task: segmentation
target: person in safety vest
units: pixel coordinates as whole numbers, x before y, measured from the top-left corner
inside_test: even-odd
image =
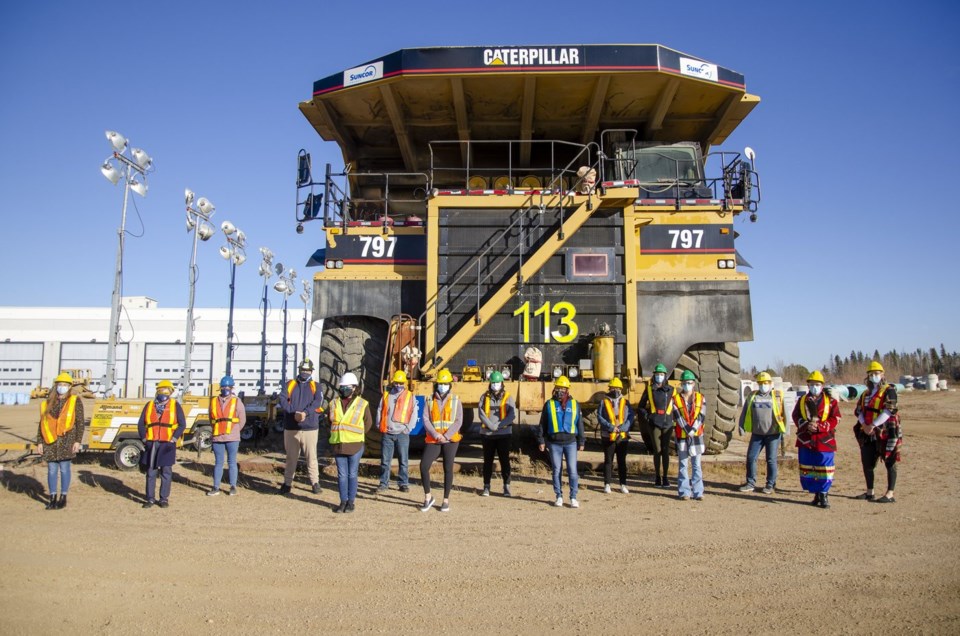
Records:
[[[234,496],[238,494],[236,486],[238,477],[237,454],[240,441],[240,432],[246,424],[245,408],[241,399],[234,394],[235,381],[231,375],[225,375],[220,382],[220,394],[210,399],[208,415],[213,428],[212,435],[212,446],[215,459],[213,474],[213,488],[207,492],[208,497],[219,495],[223,472],[225,456],[228,464],[228,475],[230,486],[229,495]]]
[[[563,507],[561,476],[562,461],[566,458],[571,508],[579,508],[577,497],[579,485],[579,478],[577,470],[577,452],[583,450],[585,441],[579,402],[569,394],[570,383],[567,377],[561,375],[555,381],[552,397],[544,405],[541,414],[539,426],[535,429],[539,450],[542,452],[549,448],[552,470],[555,499],[554,506]]]
[[[872,361],[867,368],[867,390],[861,395],[855,410],[857,421],[854,427],[854,434],[860,447],[861,459],[867,490],[856,498],[881,503],[894,503],[897,477],[897,464],[900,460],[900,448],[902,444],[902,431],[897,405],[897,394],[894,386],[886,383],[884,379],[884,369],[878,361]],[[887,472],[887,490],[881,498],[874,498],[874,470],[881,457]]]
[[[184,412],[180,404],[171,398],[175,388],[170,380],[162,380],[157,384],[155,399],[147,402],[142,411],[138,423],[139,436],[144,445],[144,451],[141,455],[140,463],[142,468],[146,470],[146,483],[144,508],[150,508],[155,504],[156,480],[159,473],[161,479],[159,507],[164,508],[168,507],[172,480],[172,467],[175,462],[177,442],[185,431],[185,419]]]
[[[653,455],[655,475],[655,487],[670,488],[668,473],[670,461],[670,442],[674,428],[674,422],[672,414],[675,391],[674,387],[667,383],[667,368],[662,364],[657,364],[651,379],[639,402],[637,410],[640,426],[640,430],[644,443]]]
[[[702,500],[704,492],[702,475],[701,458],[705,449],[703,437],[703,424],[707,406],[703,394],[695,390],[697,378],[691,370],[684,370],[681,376],[681,390],[673,397],[673,415],[675,423],[675,433],[678,458],[678,499],[689,500],[692,494],[694,501]],[[687,463],[688,459],[692,469],[692,476],[688,476]]]
[[[511,477],[510,454],[512,439],[512,427],[516,417],[515,399],[503,387],[504,378],[500,371],[493,371],[490,376],[488,389],[480,398],[478,411],[481,422],[481,439],[483,451],[483,485],[482,496],[489,496],[493,467],[494,454],[498,455],[503,485],[503,492],[506,497],[512,496],[510,484]]]
[[[356,374],[348,372],[341,377],[337,390],[337,396],[333,399],[327,412],[327,416],[330,426],[329,444],[336,463],[340,503],[332,509],[336,513],[349,513],[354,511],[358,484],[358,475],[360,459],[364,451],[365,434],[372,428],[372,417],[368,402],[359,395],[359,382]]]
[[[798,461],[802,488],[815,495],[811,504],[823,508],[830,508],[828,495],[834,476],[834,463],[836,448],[835,431],[841,417],[838,402],[824,392],[824,377],[820,371],[813,371],[807,379],[807,394],[798,400],[793,410],[792,418],[797,428]]]
[[[772,494],[776,486],[778,471],[778,450],[786,429],[783,395],[781,391],[773,390],[772,376],[764,370],[756,375],[759,390],[748,397],[740,416],[738,429],[741,436],[746,432],[751,434],[749,442],[746,463],[746,483],[739,488],[739,492],[754,492],[756,486],[757,462],[761,449],[765,451],[766,467],[766,482],[762,490],[763,494]]]
[[[629,433],[634,417],[633,411],[622,393],[623,387],[622,381],[615,377],[609,382],[608,392],[604,397],[598,410],[598,419],[600,428],[601,440],[604,451],[604,493],[611,493],[612,469],[614,454],[617,460],[620,493],[628,494],[627,481],[627,467],[626,458],[629,441]]]
[[[69,373],[62,372],[54,379],[54,386],[48,398],[41,403],[38,434],[37,451],[47,463],[47,472],[49,495],[45,510],[61,509],[67,506],[67,496],[71,482],[72,460],[80,450],[84,427],[84,416],[83,405],[78,396],[69,394],[73,385],[73,380]]]
[[[427,402],[423,417],[426,444],[421,457],[420,472],[424,493],[424,504],[420,507],[421,512],[427,512],[433,507],[435,500],[431,493],[430,467],[442,453],[444,476],[444,494],[440,512],[450,511],[449,498],[453,483],[455,458],[462,436],[459,432],[463,419],[463,409],[460,399],[450,390],[453,379],[449,370],[441,369],[437,375],[434,393]]]
[[[279,405],[283,414],[284,434],[284,444],[286,455],[286,462],[283,482],[279,489],[281,495],[290,493],[297,465],[301,452],[305,458],[313,494],[320,494],[318,455],[319,423],[320,415],[318,411],[323,405],[323,395],[316,381],[312,380],[313,362],[305,358],[300,364],[297,377],[287,383],[280,395]]]
[[[407,377],[404,371],[398,370],[393,374],[388,390],[384,392],[378,407],[377,418],[381,435],[381,455],[380,478],[378,492],[386,492],[389,486],[390,472],[394,454],[398,455],[399,466],[398,479],[400,492],[409,492],[409,454],[410,434],[416,425],[418,413],[418,404],[414,395],[407,389]]]

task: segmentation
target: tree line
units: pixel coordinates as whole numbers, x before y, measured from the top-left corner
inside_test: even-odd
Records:
[[[877,349],[870,355],[863,352],[854,350],[845,356],[837,354],[831,356],[828,363],[819,368],[829,383],[855,384],[864,382],[866,365],[872,360],[878,360],[883,365],[887,381],[898,382],[903,375],[922,377],[932,373],[937,374],[941,378],[960,382],[960,355],[957,351],[947,352],[942,342],[939,347],[921,348],[909,352],[892,350],[882,354]],[[786,364],[781,361],[775,361],[772,368],[765,370],[796,385],[803,385],[812,370],[800,364]],[[759,370],[755,365],[747,373],[751,380]]]

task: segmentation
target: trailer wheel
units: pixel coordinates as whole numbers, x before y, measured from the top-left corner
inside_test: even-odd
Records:
[[[677,363],[679,369],[689,369],[697,375],[699,387],[707,402],[707,413],[704,423],[704,433],[707,454],[718,454],[726,449],[736,426],[738,413],[740,381],[739,347],[738,343],[710,343],[696,345],[687,350]]]
[[[316,373],[318,381],[328,402],[334,397],[337,384],[341,375],[349,371],[355,373],[360,381],[362,397],[368,402],[370,409],[376,409],[381,398],[381,380],[388,327],[384,321],[371,317],[348,317],[328,318],[324,320],[319,361]],[[366,436],[366,453],[379,456],[380,451],[380,435],[379,430],[375,425]]]
[[[212,429],[208,426],[201,426],[194,429],[193,444],[198,451],[204,451],[211,450],[212,446]]]
[[[260,424],[259,420],[249,420],[246,424],[240,431],[240,437],[241,441],[248,442],[252,440],[256,437]]]
[[[137,439],[126,439],[119,442],[115,450],[114,456],[114,460],[117,467],[122,470],[132,470],[138,467],[143,452],[145,448],[143,444]]]

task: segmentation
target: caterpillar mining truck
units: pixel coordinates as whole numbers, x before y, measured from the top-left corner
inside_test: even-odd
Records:
[[[739,343],[753,338],[748,278],[735,248],[734,220],[746,213],[755,222],[760,190],[753,154],[714,150],[759,102],[737,72],[659,45],[577,45],[541,47],[463,47],[404,49],[314,82],[312,98],[298,107],[320,136],[339,145],[345,169],[314,170],[309,153],[301,149],[298,160],[297,232],[320,225],[326,240],[307,265],[323,266],[314,276],[313,319],[324,318],[318,376],[329,395],[343,371],[358,373],[364,395],[373,405],[395,369],[406,370],[416,394],[429,395],[437,371],[450,369],[469,421],[493,369],[502,372],[520,410],[537,413],[550,395],[555,376],[568,375],[572,392],[592,418],[611,377],[621,377],[632,404],[637,403],[656,364],[695,372],[710,406],[705,428],[710,452],[723,451],[732,435],[739,398]]]

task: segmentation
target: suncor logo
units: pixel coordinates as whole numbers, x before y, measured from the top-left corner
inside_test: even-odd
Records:
[[[383,61],[378,61],[367,65],[350,69],[344,71],[343,85],[346,87],[379,79],[383,77]]]
[[[716,82],[718,78],[717,65],[703,62],[688,58],[680,57],[680,70],[681,74]]]

